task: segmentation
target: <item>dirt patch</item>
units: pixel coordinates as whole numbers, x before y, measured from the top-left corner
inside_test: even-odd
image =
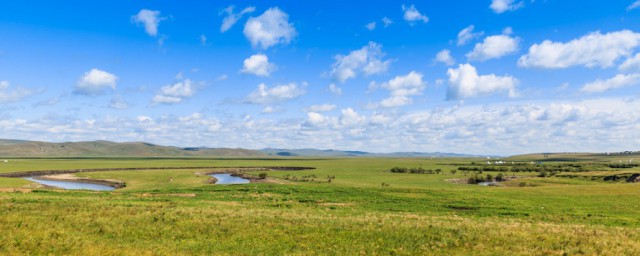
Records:
[[[459,184],[468,184],[468,179],[454,178],[456,179],[446,179],[447,182]]]
[[[139,196],[144,197],[159,197],[163,196],[180,197],[194,197],[198,194],[192,193],[181,193],[163,194],[158,194],[146,193],[142,193],[144,194],[139,194]]]
[[[33,189],[29,188],[0,188],[0,192],[18,192],[27,193],[32,192]]]
[[[317,204],[323,206],[338,206],[342,207],[353,206],[356,204],[354,203],[345,203],[327,202],[321,202]]]

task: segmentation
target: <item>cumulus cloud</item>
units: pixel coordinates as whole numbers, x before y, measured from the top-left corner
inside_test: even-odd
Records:
[[[437,53],[435,59],[436,62],[442,63],[449,66],[454,65],[456,62],[454,58],[450,55],[450,50],[446,49],[444,49]]]
[[[607,68],[613,66],[616,61],[622,57],[631,55],[632,51],[640,45],[640,33],[636,33],[629,30],[622,30],[603,34],[597,31],[565,43],[557,42],[546,40],[539,44],[535,44],[530,47],[528,53],[519,58],[518,65],[522,67],[532,67],[554,69],[565,68],[574,66],[597,67]]]
[[[302,86],[299,86],[295,83],[291,83],[283,85],[279,85],[271,88],[269,88],[263,83],[259,84],[258,88],[247,97],[247,102],[253,104],[269,104],[276,103],[297,98],[305,94],[306,82],[302,82]]]
[[[447,73],[449,77],[449,85],[447,93],[447,100],[471,98],[488,95],[500,92],[506,91],[509,97],[514,97],[517,95],[516,90],[516,86],[519,82],[516,78],[509,76],[498,76],[494,74],[486,75],[479,75],[475,67],[469,64],[460,64],[457,69],[449,69]]]
[[[599,93],[618,88],[629,86],[636,85],[640,83],[640,74],[618,74],[610,79],[602,80],[598,80],[585,84],[580,90],[581,92],[588,93]]]
[[[631,70],[640,71],[640,53],[637,53],[636,55],[625,60],[619,67],[620,70],[628,71]]]
[[[485,33],[482,31],[478,32],[474,32],[475,27],[473,26],[475,25],[470,25],[459,32],[457,36],[457,45],[460,46],[467,44],[470,41],[476,38],[480,37]]]
[[[352,126],[364,123],[366,121],[366,117],[365,116],[358,113],[354,109],[350,108],[346,108],[346,109],[341,110],[340,124],[344,126]]]
[[[376,22],[371,22],[367,24],[366,23],[365,28],[366,28],[371,31],[375,30],[376,26]]]
[[[336,105],[330,104],[323,104],[319,105],[313,105],[304,110],[310,112],[326,112],[334,110],[336,107]]]
[[[518,51],[519,39],[512,37],[507,34],[497,35],[486,37],[483,42],[477,43],[472,51],[466,54],[466,57],[470,60],[474,60],[483,61],[496,58],[500,58],[509,54],[512,54]]]
[[[251,43],[254,48],[259,47],[266,49],[278,44],[287,44],[298,34],[291,23],[289,23],[289,15],[278,8],[274,7],[267,10],[261,15],[257,17],[251,17],[246,23],[243,31],[245,36]]]
[[[366,75],[378,74],[387,71],[391,61],[382,59],[385,55],[382,51],[382,45],[370,41],[369,44],[358,50],[353,51],[346,55],[336,55],[330,74],[335,81],[343,83],[347,80],[356,77],[359,73],[363,73]]]
[[[508,11],[512,11],[524,7],[524,2],[521,1],[516,3],[515,0],[492,0],[490,7],[494,12],[499,14]]]
[[[267,56],[263,54],[256,54],[244,60],[244,68],[240,71],[244,73],[253,74],[259,76],[269,76],[276,68],[276,64],[270,63]]]
[[[383,23],[385,28],[391,26],[389,25],[393,24],[393,22],[390,18],[386,17],[383,17],[382,20]]]
[[[75,87],[74,93],[82,95],[92,96],[99,95],[103,93],[106,88],[110,88],[115,90],[118,77],[115,75],[105,71],[94,68],[84,74],[77,83]]]
[[[329,85],[329,90],[332,94],[337,95],[342,95],[342,88],[339,87],[332,83],[332,84]]]
[[[332,118],[328,117],[316,112],[307,112],[307,123],[313,126],[321,126],[326,124],[330,122]]]
[[[640,101],[632,98],[601,98],[581,101],[550,101],[483,103],[479,105],[465,104],[452,107],[378,113],[362,113],[354,108],[347,108],[331,113],[308,112],[297,118],[272,119],[268,117],[256,119],[251,117],[220,119],[213,112],[178,115],[148,114],[137,116],[117,116],[105,115],[86,119],[81,116],[38,116],[0,119],[0,134],[9,138],[54,141],[74,141],[118,138],[119,141],[145,141],[162,145],[188,146],[211,145],[222,147],[263,148],[267,147],[284,148],[297,147],[301,140],[316,148],[325,148],[363,150],[371,152],[413,151],[424,152],[460,152],[472,154],[501,154],[506,155],[537,152],[574,152],[578,151],[605,152],[621,151],[636,147],[640,141],[637,135],[640,128]]]
[[[158,29],[159,23],[165,18],[160,17],[160,11],[144,9],[142,9],[139,13],[135,15],[131,18],[133,22],[139,25],[143,25],[147,34],[154,37],[158,35]]]
[[[390,93],[390,97],[385,99],[380,102],[380,106],[386,108],[397,107],[407,105],[412,103],[412,98],[410,96],[421,95],[426,86],[426,82],[423,81],[423,75],[412,70],[409,74],[402,76],[397,76],[387,82],[383,83],[380,87],[389,91]]]
[[[238,13],[234,13],[234,10],[235,6],[231,5],[224,9],[222,14],[226,14],[226,15],[223,19],[220,29],[220,32],[223,33],[227,31],[240,19],[246,14],[251,13],[255,11],[255,7],[251,6],[244,9]]]
[[[430,20],[429,19],[426,15],[421,14],[415,7],[414,5],[408,6],[402,5],[402,9],[404,13],[403,17],[405,21],[410,22],[408,23],[412,25],[419,21],[423,21],[421,22],[426,23]]]
[[[164,104],[169,105],[174,104],[181,103],[184,99],[192,97],[195,93],[196,88],[193,82],[189,79],[185,79],[185,80],[161,87],[160,91],[156,94],[152,100],[156,104]]]
[[[7,81],[0,81],[0,104],[10,103],[17,102],[33,94],[34,93],[32,90],[20,87],[18,87],[12,90],[9,89],[11,86],[9,82]]]

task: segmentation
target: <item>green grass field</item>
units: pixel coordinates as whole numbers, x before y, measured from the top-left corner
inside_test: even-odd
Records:
[[[519,178],[506,182],[504,188],[452,183],[450,179],[467,179],[472,173],[449,172],[460,165],[485,161],[480,159],[307,158],[222,159],[92,158],[46,159],[13,159],[0,165],[0,173],[39,170],[124,167],[297,166],[318,168],[311,171],[268,171],[268,182],[242,185],[207,185],[208,176],[196,175],[199,170],[149,170],[76,173],[80,177],[123,180],[128,186],[111,192],[72,191],[49,189],[24,190],[13,192],[14,188],[34,187],[31,182],[18,178],[0,178],[0,242],[0,254],[11,255],[260,255],[359,255],[443,255],[640,255],[640,184],[558,176],[542,178],[533,173],[505,173]],[[440,174],[390,173],[389,169],[396,166],[443,170]],[[293,181],[292,176],[301,177],[315,174],[314,182]],[[640,172],[636,167],[619,172]],[[335,180],[327,182],[325,176],[336,176]],[[619,170],[606,169],[606,175]],[[585,175],[598,175],[597,171]]]

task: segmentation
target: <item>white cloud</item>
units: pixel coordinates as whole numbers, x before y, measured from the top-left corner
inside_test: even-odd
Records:
[[[244,9],[240,12],[239,13],[235,13],[233,12],[235,7],[232,5],[224,9],[222,13],[226,13],[226,15],[223,19],[220,29],[220,32],[223,33],[227,31],[240,19],[246,14],[251,13],[255,11],[255,7],[251,6]]]
[[[244,29],[244,34],[251,43],[254,48],[259,46],[265,49],[278,44],[287,44],[298,34],[292,24],[290,24],[288,20],[289,18],[288,14],[282,11],[279,8],[275,7],[267,10],[261,15],[257,17],[251,17],[246,23]]]
[[[156,94],[152,100],[155,104],[168,104],[166,105],[181,103],[184,99],[192,97],[195,93],[195,87],[193,83],[189,78],[171,85],[168,85],[161,87],[160,91]]]
[[[9,90],[10,84],[8,81],[0,81],[0,104],[17,102],[34,93],[33,91],[25,88],[19,87],[16,88],[12,90]]]
[[[268,114],[280,112],[282,111],[282,109],[278,107],[274,106],[267,106],[260,112],[263,114]]]
[[[319,126],[323,125],[329,121],[331,119],[319,113],[313,112],[308,112],[307,115],[307,119],[310,124],[314,126]]]
[[[585,84],[580,90],[581,92],[588,93],[599,93],[618,88],[629,86],[636,85],[640,83],[640,74],[618,74],[610,79],[604,80],[598,80]]]
[[[133,22],[139,25],[143,25],[147,34],[154,37],[158,35],[158,29],[159,23],[165,18],[160,17],[160,12],[154,10],[142,9],[139,13],[131,18]]]
[[[272,63],[269,63],[269,60],[267,56],[263,54],[256,54],[244,60],[244,68],[240,71],[244,73],[253,74],[259,76],[269,76],[272,72],[276,70],[276,65]]]
[[[512,11],[524,7],[524,2],[520,1],[522,2],[515,3],[515,0],[492,0],[490,7],[494,12],[499,14],[508,11]]]
[[[304,81],[302,86],[299,86],[295,83],[291,83],[284,85],[279,85],[272,88],[268,88],[264,83],[259,84],[258,89],[251,93],[247,98],[247,103],[258,104],[267,104],[276,103],[297,98],[305,94],[305,88],[306,84]]]
[[[627,7],[627,11],[630,11],[639,7],[640,7],[640,0],[633,2],[632,4]]]
[[[462,99],[488,95],[504,91],[508,92],[509,97],[516,97],[516,85],[518,84],[518,80],[510,76],[496,76],[495,74],[485,75],[479,75],[475,67],[469,64],[460,64],[457,69],[449,69],[447,73],[449,77],[449,85],[447,93],[447,99]]]
[[[470,41],[475,38],[481,37],[484,33],[483,31],[478,32],[474,32],[475,27],[473,26],[475,25],[470,25],[459,32],[457,36],[457,45],[460,46],[467,44]]]
[[[393,21],[387,17],[383,17],[382,20],[383,23],[385,28],[391,26],[389,25],[393,24]]]
[[[640,53],[637,53],[636,55],[625,60],[618,68],[621,70],[627,71],[630,70],[640,71]]]
[[[332,84],[329,85],[329,90],[332,94],[337,95],[342,95],[342,88],[339,87],[332,83]]]
[[[368,30],[372,31],[375,30],[376,26],[376,22],[371,22],[366,25],[365,26]]]
[[[105,71],[94,68],[84,74],[77,83],[75,87],[74,93],[84,95],[99,95],[103,93],[105,88],[110,88],[115,90],[118,77],[113,74],[109,73]]]
[[[110,101],[108,107],[114,109],[123,110],[129,108],[129,104],[119,95],[115,95]]]
[[[511,37],[508,35],[493,35],[485,38],[483,42],[477,43],[472,51],[466,54],[466,57],[470,60],[474,60],[483,61],[496,58],[500,58],[509,54],[512,54],[518,51],[519,39]]]
[[[344,109],[333,114],[313,112],[304,113],[298,118],[272,119],[278,117],[265,115],[261,118],[239,118],[235,115],[222,119],[202,113],[180,115],[164,114],[150,114],[127,116],[104,115],[87,119],[73,115],[52,115],[14,118],[8,117],[0,118],[0,134],[6,137],[44,141],[81,141],[101,139],[124,141],[144,141],[157,144],[189,147],[205,145],[234,148],[289,148],[296,147],[302,141],[315,148],[362,150],[372,152],[416,151],[421,152],[456,152],[474,154],[502,154],[507,155],[537,152],[616,152],[635,148],[640,142],[638,131],[640,127],[640,101],[633,97],[625,98],[603,98],[580,101],[549,101],[481,103],[474,105],[467,103],[450,107],[393,112],[361,113],[356,109]]]
[[[334,110],[337,106],[332,104],[323,104],[319,105],[313,105],[304,110],[310,112],[326,112]]]
[[[437,53],[435,59],[436,62],[439,62],[449,66],[454,65],[456,62],[454,58],[450,55],[450,51],[448,49],[444,49]]]
[[[385,108],[396,107],[407,105],[412,103],[412,100],[410,96],[421,95],[423,90],[426,86],[426,82],[423,81],[423,75],[414,71],[412,71],[404,76],[397,76],[389,81],[382,84],[380,87],[389,91],[390,91],[390,97],[385,99],[381,101],[380,106]]]
[[[404,13],[403,17],[405,21],[409,22],[412,25],[416,23],[414,22],[421,21],[426,24],[429,20],[429,18],[425,15],[421,14],[415,7],[416,6],[412,5],[408,7],[404,5],[402,5],[402,9]]]
[[[539,44],[535,44],[530,47],[528,53],[519,58],[518,65],[524,67],[533,67],[555,69],[575,66],[596,67],[601,67],[605,68],[613,66],[616,61],[622,57],[631,55],[633,49],[637,48],[640,44],[640,33],[636,33],[629,30],[623,30],[604,34],[598,31],[590,33],[577,39],[572,40],[566,43],[556,42],[546,40]]]
[[[359,73],[363,73],[366,75],[378,74],[387,71],[391,61],[382,59],[385,55],[382,51],[382,45],[370,41],[369,44],[358,50],[353,51],[346,55],[337,55],[334,57],[336,61],[332,65],[332,69],[330,73],[334,80],[342,83],[351,78],[355,78]]]
[[[202,34],[201,36],[200,34],[200,39],[201,45],[204,45],[202,46],[206,45],[207,41],[207,39],[206,35]]]
[[[351,108],[347,108],[342,110],[341,111],[340,124],[346,126],[352,126],[364,123],[366,121],[366,117],[363,115],[361,115]]]

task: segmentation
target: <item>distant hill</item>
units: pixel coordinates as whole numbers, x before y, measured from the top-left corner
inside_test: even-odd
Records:
[[[259,151],[271,156],[315,156],[338,157],[482,157],[480,156],[463,154],[432,152],[404,152],[382,153],[373,153],[361,151],[345,151],[328,149],[330,150],[308,149],[286,149],[266,148]]]
[[[256,150],[221,148],[182,148],[170,146],[164,146],[141,142],[129,142],[121,143],[105,141],[71,142],[55,143],[34,141],[14,140],[8,140],[0,139],[0,156],[9,157],[56,157],[65,156],[76,157],[99,156],[157,156],[161,157],[180,156],[211,156],[234,157],[245,157],[266,156],[266,154]]]
[[[191,147],[182,148],[171,146],[164,146],[142,142],[121,142],[102,141],[68,142],[57,143],[36,141],[0,139],[0,157],[97,157],[120,156],[143,157],[177,157],[190,156],[213,157],[253,157],[276,156],[305,156],[328,157],[482,157],[474,155],[434,152],[429,153],[415,152],[375,153],[360,151],[305,149],[284,149],[268,148],[259,150],[223,148]]]

